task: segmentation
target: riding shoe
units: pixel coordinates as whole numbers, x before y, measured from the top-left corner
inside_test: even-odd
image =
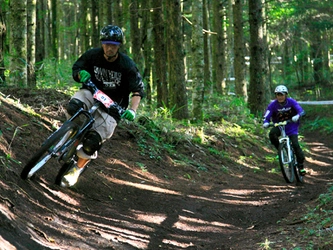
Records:
[[[299,172],[301,176],[302,176],[306,175],[307,171],[306,173],[306,170],[305,170],[303,165],[299,165]]]
[[[61,183],[61,186],[64,187],[70,187],[76,184],[81,173],[83,172],[84,168],[79,168],[75,162],[72,167],[67,173],[67,174],[63,176]]]

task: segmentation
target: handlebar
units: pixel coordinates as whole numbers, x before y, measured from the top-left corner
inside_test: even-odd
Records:
[[[83,87],[89,90],[93,93],[95,93],[98,89],[95,84],[90,80],[92,79],[87,80],[85,83],[82,83]]]
[[[96,87],[96,85],[89,79],[87,82],[83,83],[83,87],[89,90],[93,95],[94,100],[98,101],[100,103],[107,109],[111,108],[111,107],[116,109],[117,110],[118,110],[119,115],[121,115],[126,111],[116,102],[115,102],[107,95],[102,91]]]
[[[289,123],[295,123],[291,120],[293,119],[289,119],[287,120],[275,123],[271,122],[270,122],[268,127],[273,127],[284,126],[288,124]],[[307,114],[305,113],[307,112],[303,111],[298,115],[300,116],[299,119],[304,116]]]
[[[288,120],[276,123],[272,123],[272,126],[276,127],[280,126],[284,126],[288,124],[289,123],[294,122],[290,119]]]

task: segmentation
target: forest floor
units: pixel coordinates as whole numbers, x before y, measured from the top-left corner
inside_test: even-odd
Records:
[[[105,143],[101,150],[98,159],[92,162],[73,188],[61,188],[53,183],[60,164],[53,160],[31,180],[25,181],[20,179],[20,173],[24,165],[51,131],[51,126],[64,120],[63,106],[69,97],[53,90],[36,91],[28,90],[0,90],[0,249],[13,250],[64,249],[68,250],[81,249],[108,249],[123,250],[146,249],[152,250],[165,249],[203,249],[207,250],[238,249],[306,249],[309,244],[300,234],[298,229],[305,226],[306,222],[301,216],[314,204],[320,194],[325,193],[332,181],[333,174],[332,169],[333,142],[329,137],[316,132],[304,133],[304,142],[306,149],[306,168],[309,172],[303,185],[287,184],[280,173],[272,173],[272,169],[277,167],[277,162],[268,162],[265,157],[273,153],[272,147],[267,144],[257,145],[221,134],[215,134],[215,149],[226,153],[225,160],[212,154],[205,148],[187,141],[180,141],[174,144],[178,157],[168,155],[166,150],[156,150],[156,141],[144,137],[144,133],[140,132],[135,123],[122,123],[117,129],[112,139]],[[28,106],[43,117],[41,118],[30,116]],[[184,158],[192,160],[197,166],[184,164]],[[314,242],[314,249],[322,249],[318,243]],[[239,155],[252,156],[242,161]]]

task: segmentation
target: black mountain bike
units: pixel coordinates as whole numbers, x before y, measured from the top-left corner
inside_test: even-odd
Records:
[[[92,91],[94,100],[95,100],[94,105],[89,110],[79,109],[73,116],[63,123],[61,127],[54,132],[45,140],[40,148],[26,164],[21,173],[21,178],[25,180],[31,178],[39,170],[52,158],[56,158],[59,163],[63,164],[56,177],[55,183],[59,186],[63,177],[71,167],[75,161],[77,147],[84,138],[86,134],[92,127],[95,121],[93,115],[98,108],[107,109],[111,107],[116,108],[121,116],[125,110],[95,86],[93,82],[90,80],[84,84],[84,87]],[[76,121],[82,121],[82,124],[81,124]]]
[[[285,126],[290,122],[293,122],[290,120],[286,120],[288,121],[278,122],[280,123],[275,123],[272,125],[279,128],[281,132],[281,136],[279,138],[279,142],[278,153],[279,163],[283,176],[287,183],[292,183],[295,181],[295,177],[296,177],[296,181],[300,183],[304,183],[304,176],[301,175],[299,170],[296,156],[290,139],[286,134],[285,130]]]

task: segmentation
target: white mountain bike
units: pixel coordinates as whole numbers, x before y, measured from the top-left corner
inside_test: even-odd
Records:
[[[296,155],[292,146],[292,143],[290,139],[287,135],[285,130],[285,126],[289,123],[293,121],[290,120],[272,124],[272,126],[279,127],[281,134],[279,138],[279,142],[278,153],[279,163],[283,176],[287,183],[291,183],[295,181],[295,177],[296,177],[296,181],[300,183],[304,183],[304,176],[301,175],[298,166]]]

